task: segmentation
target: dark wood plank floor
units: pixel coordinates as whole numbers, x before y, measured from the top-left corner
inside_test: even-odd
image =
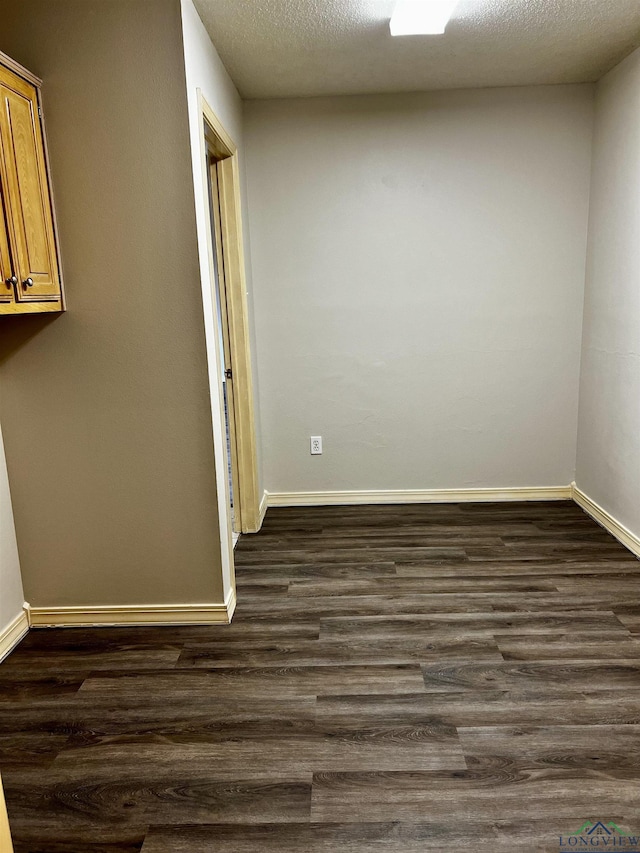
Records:
[[[18,853],[212,853],[410,853],[457,850],[491,853],[519,850],[557,852],[558,838],[597,818],[640,830],[640,562],[572,504],[564,502],[270,510],[260,535],[242,538],[236,551],[239,606],[232,627],[34,631],[0,667],[0,764]]]

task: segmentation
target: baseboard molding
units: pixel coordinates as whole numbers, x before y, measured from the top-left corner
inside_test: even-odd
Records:
[[[617,539],[638,558],[640,558],[640,538],[619,522],[608,512],[602,507],[594,501],[573,482],[572,487],[574,501],[589,515]]]
[[[13,650],[29,631],[29,617],[26,609],[23,609],[0,633],[0,662]]]
[[[268,507],[324,506],[383,504],[400,504],[481,502],[570,500],[572,496],[572,486],[517,488],[490,488],[427,490],[335,491],[313,492],[266,492]]]
[[[159,605],[108,606],[30,607],[30,623],[32,627],[82,627],[187,625],[192,624],[207,625],[230,624],[236,605],[235,588],[228,594],[226,603]]]

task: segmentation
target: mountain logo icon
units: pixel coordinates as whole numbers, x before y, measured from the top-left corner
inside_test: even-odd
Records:
[[[591,849],[596,848],[615,850],[623,850],[627,853],[640,853],[640,833],[630,833],[623,830],[613,821],[605,822],[601,820],[585,820],[579,830],[564,836],[560,836],[560,844],[559,849],[560,853],[568,853],[573,850],[587,847]]]

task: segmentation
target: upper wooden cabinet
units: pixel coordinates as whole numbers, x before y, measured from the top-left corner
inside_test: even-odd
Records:
[[[0,315],[64,311],[59,255],[40,101],[40,80],[0,52],[0,192],[2,207],[0,218]]]

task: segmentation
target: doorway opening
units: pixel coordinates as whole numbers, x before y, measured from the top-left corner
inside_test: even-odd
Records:
[[[236,147],[201,94],[200,100],[206,159],[206,180],[209,205],[208,238],[210,272],[214,290],[212,301],[216,321],[219,375],[224,422],[227,491],[234,542],[239,533],[257,532],[261,524],[257,477],[257,462],[248,315],[242,233],[239,173]]]

